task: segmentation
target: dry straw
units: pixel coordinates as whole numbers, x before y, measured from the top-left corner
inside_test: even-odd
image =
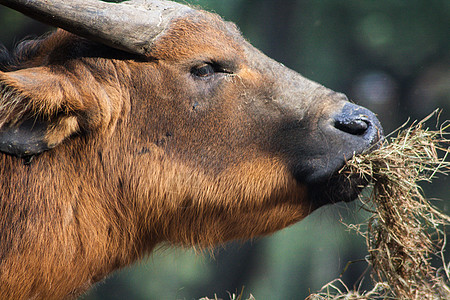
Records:
[[[370,211],[371,215],[366,224],[352,225],[361,234],[365,237],[368,250],[367,260],[372,270],[371,276],[374,286],[372,290],[363,292],[348,289],[339,278],[325,285],[319,293],[311,295],[309,299],[450,299],[449,281],[450,277],[450,264],[446,265],[444,258],[445,237],[444,226],[450,223],[450,217],[442,213],[425,198],[419,183],[428,182],[440,174],[450,173],[450,162],[445,160],[450,151],[450,142],[446,131],[450,126],[448,122],[435,131],[427,129],[424,123],[434,116],[440,119],[437,111],[425,119],[408,126],[406,124],[396,131],[396,137],[388,137],[380,148],[368,153],[356,156],[341,171],[350,174],[359,174],[371,181],[372,191],[368,199],[360,198],[364,208]],[[433,265],[432,260],[439,259],[440,268]]]

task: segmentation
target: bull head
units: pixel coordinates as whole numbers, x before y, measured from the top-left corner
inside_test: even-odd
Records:
[[[337,172],[348,159],[377,145],[382,135],[381,126],[373,113],[348,101],[346,97],[309,80],[267,57],[248,43],[233,24],[225,22],[216,15],[167,1],[134,0],[118,4],[89,0],[0,0],[0,3],[70,32],[60,30],[41,40],[33,42],[0,64],[0,149],[2,186],[14,186],[20,183],[20,188],[1,191],[0,216],[14,216],[26,209],[29,215],[48,219],[25,226],[20,236],[33,236],[33,229],[42,237],[27,242],[27,253],[38,255],[42,248],[55,252],[49,258],[60,257],[54,281],[70,282],[71,286],[56,294],[42,292],[38,295],[66,295],[85,285],[97,281],[114,269],[130,263],[160,243],[211,245],[233,239],[244,239],[273,232],[300,220],[319,207],[332,202],[353,200],[366,183],[360,177],[342,177]],[[14,235],[8,235],[0,259],[10,251],[21,247]],[[28,167],[20,163],[22,157],[36,157]],[[8,230],[8,222],[0,218],[0,233]],[[18,266],[14,261],[0,261],[0,266]],[[30,286],[29,298],[33,287],[47,285],[39,281]],[[52,233],[69,237],[54,239]],[[71,265],[72,272],[59,269]],[[20,197],[20,205],[11,205]],[[45,268],[41,262],[35,268]],[[64,277],[73,273],[70,281]]]

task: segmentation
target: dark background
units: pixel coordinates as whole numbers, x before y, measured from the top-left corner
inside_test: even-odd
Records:
[[[349,0],[345,1],[331,0],[312,1],[300,0],[193,0],[188,3],[213,11],[236,23],[250,42],[268,55],[309,78],[348,95],[351,100],[373,110],[379,117],[388,134],[408,119],[421,119],[437,108],[445,109],[441,119],[450,119],[450,1],[446,0]],[[365,218],[357,202],[324,207],[301,222],[270,237],[259,239],[249,243],[230,244],[215,250],[212,256],[208,251],[203,254],[181,249],[167,249],[156,251],[147,260],[114,275],[83,297],[88,300],[109,299],[197,299],[204,296],[229,298],[227,291],[233,293],[245,286],[245,297],[251,293],[258,299],[302,299],[339,275],[349,261],[359,261],[367,254],[363,238],[348,230],[339,221],[358,222]],[[10,48],[27,36],[39,35],[51,29],[6,8],[0,7],[0,41]],[[435,203],[449,214],[450,182],[449,178],[442,178],[423,186],[428,197],[444,199]],[[348,286],[352,287],[366,267],[365,262],[354,262],[342,276]]]

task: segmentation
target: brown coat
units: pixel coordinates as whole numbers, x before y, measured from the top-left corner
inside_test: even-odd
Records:
[[[319,206],[332,202],[353,199],[359,190],[356,186],[360,179],[344,179],[334,174],[346,159],[377,142],[381,128],[372,113],[348,103],[345,97],[308,80],[265,56],[245,41],[234,25],[223,21],[216,15],[200,11],[173,21],[167,31],[156,40],[148,55],[142,56],[113,49],[61,30],[41,39],[25,43],[0,64],[0,248],[0,299],[51,299],[70,298],[78,295],[116,269],[128,265],[150,252],[159,243],[205,247],[235,239],[246,239],[271,233],[302,219]],[[343,119],[354,118],[358,109],[366,118],[359,133]]]

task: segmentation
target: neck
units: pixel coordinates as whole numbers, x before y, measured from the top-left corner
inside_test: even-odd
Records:
[[[138,240],[135,216],[125,203],[120,191],[120,183],[113,179],[105,183],[106,174],[93,173],[92,169],[102,162],[95,159],[91,166],[84,163],[77,164],[78,160],[82,161],[82,155],[68,156],[61,152],[53,151],[36,158],[28,165],[24,165],[24,160],[0,153],[0,298],[63,298],[81,293],[93,283],[100,280],[109,273],[136,260],[144,252],[144,246]],[[148,250],[155,245],[146,244],[145,248]],[[71,157],[69,164],[63,157]]]

